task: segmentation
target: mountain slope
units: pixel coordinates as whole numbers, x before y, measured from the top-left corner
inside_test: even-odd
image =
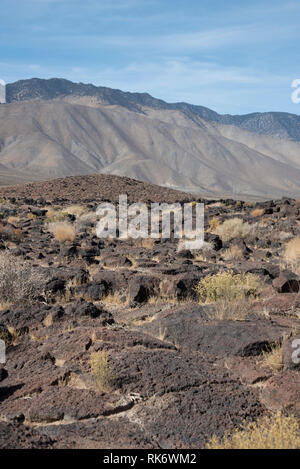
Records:
[[[30,174],[36,179],[41,179],[85,174],[104,173],[131,177],[156,184],[213,196],[260,196],[266,198],[286,196],[300,196],[300,169],[296,156],[300,151],[300,142],[287,142],[292,147],[290,158],[285,155],[285,146],[280,150],[281,141],[270,137],[256,135],[253,142],[246,141],[248,133],[235,127],[231,129],[232,135],[225,132],[229,127],[205,121],[198,116],[192,122],[186,114],[176,110],[159,110],[143,106],[143,112],[128,110],[123,107],[98,104],[94,106],[76,104],[57,99],[45,101],[22,101],[0,106],[0,162],[7,170]],[[272,156],[272,148],[277,149]]]
[[[197,106],[186,103],[176,103],[170,104],[155,98],[146,93],[133,93],[102,87],[97,87],[91,84],[75,83],[67,80],[55,78],[47,80],[34,78],[27,80],[23,80],[7,85],[6,89],[7,99],[8,103],[19,101],[38,99],[43,100],[50,100],[70,96],[86,96],[93,97],[98,103],[121,106],[127,109],[142,112],[144,107],[162,110],[178,110],[183,112],[192,120],[199,117],[208,121],[229,125],[233,125],[258,134],[262,134],[290,140],[300,141],[300,116],[292,114],[279,112],[255,113],[244,115],[221,115],[203,106]]]

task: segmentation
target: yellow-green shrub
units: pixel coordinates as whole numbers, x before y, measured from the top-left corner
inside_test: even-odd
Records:
[[[279,412],[271,416],[267,416],[256,422],[245,425],[233,431],[231,434],[227,432],[222,439],[218,439],[215,435],[207,444],[205,448],[210,449],[300,449],[300,427],[295,417],[291,416],[284,416]]]
[[[101,351],[99,352],[95,352],[91,353],[90,362],[91,371],[98,389],[103,392],[109,392],[111,389],[111,373],[109,365],[109,354],[105,351]]]
[[[218,272],[217,274],[204,277],[195,288],[195,290],[199,297],[200,302],[210,303],[225,299],[231,301],[243,298],[257,295],[261,289],[261,281],[259,277],[250,273],[234,274],[232,270],[224,272]]]

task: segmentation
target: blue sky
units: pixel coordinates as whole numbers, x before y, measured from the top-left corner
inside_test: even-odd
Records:
[[[169,102],[185,101],[206,106],[219,112],[240,114],[257,111],[284,111],[300,114],[300,104],[294,104],[291,99],[291,82],[300,77],[300,0],[253,0],[249,1],[233,0],[21,0],[0,0],[1,9],[0,44],[0,78],[7,82],[34,77],[48,78],[58,77],[131,91],[146,92]]]

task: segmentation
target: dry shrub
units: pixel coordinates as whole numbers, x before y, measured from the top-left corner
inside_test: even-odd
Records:
[[[109,354],[105,351],[101,351],[99,352],[95,352],[91,353],[90,362],[91,372],[94,378],[97,388],[102,392],[111,392],[111,385],[112,381],[111,377],[111,373],[109,365]]]
[[[202,248],[199,250],[194,251],[194,260],[199,261],[205,261],[210,254],[214,251],[214,247],[213,243],[204,241]]]
[[[201,280],[195,288],[195,290],[201,303],[205,303],[212,304],[209,314],[213,319],[222,320],[240,320],[245,318],[248,314],[251,303],[261,291],[261,281],[259,277],[249,273],[235,274],[231,271],[221,272],[217,274],[208,276]]]
[[[48,209],[47,208],[46,219],[46,223],[52,223],[64,221],[67,216],[67,214],[61,210],[60,210],[53,207]]]
[[[284,257],[286,261],[292,263],[296,263],[300,262],[300,236],[299,236],[292,239],[286,244],[285,248]]]
[[[6,241],[9,241],[19,243],[24,237],[24,235],[21,229],[13,227],[15,226],[13,225],[4,225],[0,224],[0,232],[2,235],[2,239]]]
[[[250,215],[253,217],[260,217],[264,215],[265,211],[265,210],[261,208],[261,209],[258,208],[253,210],[250,213]]]
[[[7,220],[9,224],[14,225],[15,225],[20,222],[20,218],[16,216],[9,216]]]
[[[245,238],[251,234],[255,226],[249,224],[246,222],[244,223],[242,219],[238,218],[233,218],[224,221],[221,225],[217,226],[214,233],[220,236],[223,241],[229,241],[235,238]]]
[[[283,350],[282,345],[279,345],[272,347],[270,351],[268,352],[263,352],[263,366],[266,367],[270,368],[273,372],[277,372],[281,370],[283,366]]]
[[[45,281],[45,276],[34,268],[28,263],[7,253],[0,253],[0,301],[2,305],[7,305],[16,303],[20,301],[31,301],[43,293]]]
[[[24,235],[21,229],[16,228],[14,229],[13,230],[13,236],[14,234],[13,238],[18,242],[22,241],[22,240],[24,237]]]
[[[212,232],[220,225],[220,221],[218,217],[213,217],[209,222],[209,231],[213,231]]]
[[[123,293],[121,292],[110,293],[105,296],[101,298],[102,303],[110,305],[124,305],[128,303],[129,301],[125,291]]]
[[[271,416],[267,416],[257,421],[242,426],[231,433],[227,432],[221,440],[215,436],[207,443],[206,448],[209,449],[300,449],[300,429],[299,424],[294,416],[285,416],[278,412]]]
[[[76,234],[76,230],[74,226],[70,223],[66,222],[56,222],[54,223],[50,223],[48,228],[49,230],[54,236],[56,240],[62,243],[69,241],[71,242],[75,240]]]
[[[243,251],[239,246],[235,245],[233,245],[224,252],[223,257],[226,260],[232,260],[241,259],[243,256]]]
[[[87,209],[85,206],[77,205],[70,205],[72,206],[65,207],[62,211],[63,214],[68,215],[73,215],[77,217],[81,217],[82,215],[86,213]]]
[[[287,268],[291,270],[298,275],[300,275],[300,236],[299,236],[292,239],[286,244],[283,258],[284,256],[283,268]]]

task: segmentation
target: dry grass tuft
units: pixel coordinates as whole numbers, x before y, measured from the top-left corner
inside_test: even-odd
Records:
[[[59,222],[64,221],[67,215],[66,213],[54,207],[50,208],[47,208],[46,219],[45,223],[52,223]]]
[[[90,362],[91,372],[94,378],[97,388],[102,392],[110,392],[112,389],[112,384],[111,373],[109,365],[109,355],[105,350],[100,352],[95,352],[91,353]]]
[[[62,211],[63,214],[68,215],[73,215],[77,217],[81,217],[83,215],[87,213],[87,209],[85,206],[79,205],[70,205],[72,206],[65,207]]]
[[[266,210],[262,209],[257,208],[257,209],[252,210],[250,213],[251,216],[255,218],[258,217],[260,217],[264,215],[265,211]]]
[[[226,260],[235,260],[243,258],[243,251],[239,246],[235,245],[233,245],[224,252],[223,257]]]
[[[212,232],[220,225],[220,221],[218,217],[213,217],[209,222],[209,231],[213,231]]]
[[[294,416],[284,416],[279,412],[271,416],[267,416],[261,419],[256,422],[245,425],[235,430],[231,434],[227,432],[222,439],[218,439],[215,435],[207,444],[205,448],[210,449],[300,449],[300,429],[299,424]]]
[[[16,216],[9,216],[7,220],[11,225],[15,225],[19,223],[20,222],[20,218]]]
[[[72,242],[75,240],[76,234],[76,230],[74,226],[70,223],[66,222],[56,222],[54,223],[50,223],[48,227],[49,231],[53,234],[56,240],[62,243],[69,241]]]
[[[129,303],[129,299],[126,294],[126,292],[123,293],[123,294],[120,292],[116,292],[114,293],[110,293],[105,296],[104,295],[101,299],[101,302],[108,305],[125,305]]]
[[[229,241],[235,238],[241,238],[241,239],[245,238],[251,234],[254,228],[254,226],[247,223],[244,223],[242,219],[238,218],[233,218],[224,221],[221,225],[217,226],[214,233],[220,236],[223,241]]]
[[[299,236],[292,239],[286,244],[285,249],[284,256],[285,260],[291,263],[296,263],[300,262],[300,236]]]
[[[287,268],[291,270],[298,275],[300,275],[300,236],[294,238],[287,242],[284,253],[283,258],[284,256],[284,268]]]
[[[282,345],[278,345],[273,347],[272,348],[269,352],[263,352],[263,366],[266,367],[270,368],[273,372],[277,372],[281,370],[283,366],[283,352]]]

